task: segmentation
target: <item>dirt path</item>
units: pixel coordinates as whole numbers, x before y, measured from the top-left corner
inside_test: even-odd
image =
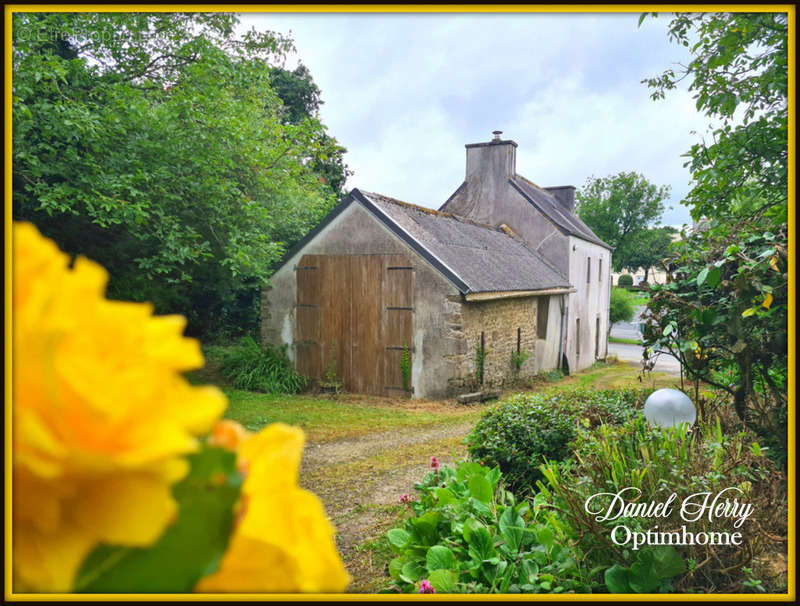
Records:
[[[442,463],[453,463],[452,451],[466,452],[462,442],[475,423],[471,420],[439,426],[375,433],[355,438],[305,445],[300,482],[319,496],[325,505],[326,513],[337,528],[337,546],[354,581],[349,590],[356,592],[373,592],[387,585],[385,565],[388,554],[373,559],[373,555],[385,550],[378,543],[386,530],[398,524],[408,511],[398,501],[403,492],[415,495],[413,485],[422,480],[429,470],[430,456],[437,456]]]
[[[472,428],[474,421],[466,423],[436,427],[422,430],[415,428],[407,432],[394,430],[371,434],[354,438],[345,439],[321,443],[308,443],[304,451],[302,465],[303,473],[320,466],[348,463],[386,451],[455,436],[465,436]]]

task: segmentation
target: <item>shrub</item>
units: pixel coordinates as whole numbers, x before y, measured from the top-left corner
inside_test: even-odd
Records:
[[[511,362],[516,371],[520,371],[525,362],[529,359],[531,354],[524,350],[517,352],[512,350],[511,358]]]
[[[621,321],[628,322],[632,321],[634,316],[634,303],[635,297],[631,295],[628,291],[621,288],[612,288],[610,295],[609,320],[610,326]]]
[[[618,279],[618,286],[633,286],[633,277],[628,274],[622,274]]]
[[[574,538],[563,533],[571,531],[555,513],[524,501],[518,503],[513,494],[502,488],[500,469],[486,467],[474,462],[461,462],[454,468],[446,466],[434,469],[415,488],[419,494],[419,501],[413,501],[404,494],[400,501],[409,505],[414,515],[405,521],[404,528],[389,529],[387,536],[390,547],[397,555],[389,564],[389,572],[395,583],[394,589],[406,593],[419,592],[430,593],[430,586],[438,593],[531,593],[590,592],[600,584],[580,568],[578,555],[569,545]]]
[[[287,347],[285,345],[276,350],[269,346],[263,347],[247,335],[236,345],[220,352],[221,374],[236,388],[275,394],[284,393],[291,394],[296,393],[306,385],[306,378],[296,373],[291,362],[286,354]]]
[[[644,399],[645,392],[638,390],[610,390],[598,391],[582,389],[532,395],[519,395],[486,412],[479,420],[467,439],[471,458],[491,466],[499,466],[508,485],[519,495],[533,489],[536,481],[542,478],[539,466],[545,460],[562,460],[570,454],[569,444],[576,436],[580,420],[584,418],[587,425],[595,426],[601,423],[620,423],[630,418]]]
[[[774,463],[765,456],[762,448],[744,433],[724,435],[719,422],[699,426],[688,433],[680,428],[664,429],[651,427],[640,415],[622,426],[602,426],[592,432],[582,432],[575,443],[577,461],[551,462],[541,467],[547,481],[538,483],[541,493],[551,505],[563,511],[576,536],[581,537],[577,547],[588,556],[584,566],[604,568],[607,588],[613,592],[681,591],[686,592],[741,592],[746,590],[745,568],[762,552],[769,533],[785,536],[786,512],[782,481]],[[742,532],[742,546],[696,545],[671,548],[648,546],[637,551],[611,542],[611,531],[618,525],[624,525],[634,532],[679,530],[686,525],[689,532]],[[753,517],[735,529],[731,519],[715,519],[713,526],[706,515],[688,523],[680,517],[681,502],[688,496],[708,492],[712,496],[727,488],[733,488],[724,495],[753,505]],[[640,503],[665,502],[673,491],[677,497],[668,516],[655,518],[622,516],[602,522],[585,511],[586,500],[597,492],[615,494],[624,489],[629,499]],[[602,511],[612,503],[609,497],[594,498],[592,509]]]

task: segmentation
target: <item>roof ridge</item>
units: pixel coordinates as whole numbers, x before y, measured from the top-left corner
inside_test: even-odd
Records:
[[[512,179],[517,177],[528,184],[534,187],[541,192],[546,195],[552,198],[554,202],[558,202],[554,195],[545,188],[533,182],[529,179],[519,174],[515,173],[512,177]]]
[[[434,216],[445,218],[453,219],[460,222],[465,223],[503,233],[507,233],[500,228],[484,223],[479,222],[469,218],[451,213],[420,206],[412,203],[405,202],[377,192],[371,192],[364,190],[359,190],[364,194],[368,196],[372,195],[379,196],[391,203],[413,209]]]

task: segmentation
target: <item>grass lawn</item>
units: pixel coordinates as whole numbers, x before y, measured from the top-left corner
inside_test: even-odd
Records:
[[[642,345],[641,340],[635,339],[630,339],[614,337],[609,337],[609,343],[615,343],[635,345]]]
[[[256,430],[270,423],[281,422],[301,427],[312,442],[355,437],[370,433],[399,429],[407,429],[423,426],[441,426],[451,423],[476,419],[482,410],[461,405],[438,402],[372,397],[346,394],[338,396],[332,400],[305,395],[289,396],[283,395],[277,396],[237,390],[224,390],[230,402],[224,417],[236,420],[250,430]]]

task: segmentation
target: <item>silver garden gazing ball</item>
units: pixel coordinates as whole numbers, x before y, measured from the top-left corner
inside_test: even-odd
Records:
[[[671,388],[664,388],[653,392],[647,399],[644,406],[644,416],[651,424],[663,427],[673,427],[687,422],[690,428],[695,423],[697,415],[696,409],[690,398],[684,392]]]

